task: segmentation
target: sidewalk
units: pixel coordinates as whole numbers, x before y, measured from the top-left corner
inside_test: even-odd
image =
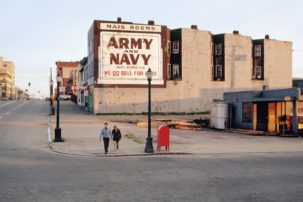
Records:
[[[120,142],[120,149],[115,153],[112,142],[110,145],[108,156],[147,155],[144,152],[145,144],[145,140],[147,136],[147,128],[142,128],[130,123],[120,123],[110,122],[107,116],[95,116],[91,114],[87,114],[79,108],[75,104],[67,102],[62,102],[61,120],[62,136],[66,142],[58,143],[53,143],[53,151],[66,154],[77,155],[90,155],[105,156],[103,146],[103,142],[98,141],[100,131],[103,126],[105,121],[109,122],[109,127],[112,128],[115,124],[121,129],[122,135],[122,139]],[[303,138],[287,138],[263,136],[252,136],[234,133],[206,130],[197,131],[170,129],[170,150],[168,153],[164,148],[159,152],[156,151],[157,145],[157,129],[152,127],[152,132],[155,154],[223,154],[228,153],[232,154],[249,153],[289,152],[303,152]],[[138,137],[142,142],[141,144],[129,139],[124,135],[131,133]],[[54,138],[54,132],[56,116],[51,116],[52,136]]]

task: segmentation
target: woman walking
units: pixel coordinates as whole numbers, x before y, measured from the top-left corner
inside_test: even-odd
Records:
[[[116,128],[118,127],[116,126],[115,125],[112,131],[112,135],[113,137],[114,147],[115,151],[119,149],[119,141],[120,141],[122,137],[121,134],[120,129]]]

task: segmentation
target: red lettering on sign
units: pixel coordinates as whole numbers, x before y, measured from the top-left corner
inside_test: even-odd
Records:
[[[120,64],[119,59],[119,54],[116,54],[116,55],[112,53],[110,55],[110,64],[114,64],[112,63],[116,64]]]
[[[132,54],[130,54],[130,58],[131,60],[133,65],[136,65],[139,59],[140,55],[138,55],[140,54],[136,55],[136,57]]]
[[[152,55],[148,55],[146,58],[146,55],[142,55],[142,59],[144,60],[144,65],[148,65],[148,62],[151,56]]]
[[[144,75],[144,72],[142,71],[135,71],[134,74],[140,76]]]
[[[137,40],[133,38],[131,38],[131,49],[136,49],[134,48],[141,49],[142,49],[142,39],[137,39]]]
[[[154,39],[147,40],[149,39],[143,39],[143,40],[146,45],[146,49],[150,49],[150,46],[153,40]]]
[[[128,43],[129,45],[129,40],[126,38],[120,38],[119,42],[120,44],[120,48],[130,49],[129,48]]]
[[[108,76],[106,75],[110,76],[111,74],[111,72],[109,71],[104,71],[105,76]]]
[[[107,47],[110,48],[112,47],[116,49],[120,48],[121,49],[142,49],[143,43],[145,44],[146,49],[150,49],[153,39],[143,39],[143,41],[140,37],[139,39],[133,38],[130,39],[126,38],[122,38],[116,39],[115,37],[111,37],[108,43]],[[118,42],[116,41],[118,40]]]
[[[114,37],[111,37],[107,47],[110,48],[112,45],[114,48],[118,48],[118,47],[117,43]]]
[[[119,76],[119,71],[113,71],[113,76]]]
[[[132,76],[132,75],[131,71],[121,71],[121,75],[124,76]]]
[[[125,64],[130,65],[130,62],[127,54],[123,54],[121,59],[120,64],[127,63]]]
[[[122,65],[123,63],[127,65],[137,65],[140,58],[143,60],[144,64],[144,65],[148,65],[149,60],[151,56],[152,55],[136,54],[138,55],[130,54],[122,54],[121,59],[119,53],[113,54],[115,53],[111,53],[110,56],[110,64]]]

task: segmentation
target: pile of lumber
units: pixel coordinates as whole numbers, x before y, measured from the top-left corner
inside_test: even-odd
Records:
[[[199,130],[201,128],[198,124],[191,122],[183,120],[175,120],[168,123],[168,125],[169,127],[178,129],[189,130]]]
[[[201,128],[201,126],[193,122],[185,120],[166,120],[168,119],[163,120],[157,119],[153,119],[151,123],[152,127],[158,127],[162,125],[166,125],[170,127],[171,128],[186,130],[200,130]],[[148,127],[148,122],[146,121],[138,121],[136,124],[137,126],[142,127]]]

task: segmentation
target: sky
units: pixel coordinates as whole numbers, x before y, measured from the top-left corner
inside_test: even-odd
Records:
[[[207,30],[214,34],[225,33],[230,33],[234,30],[239,30],[240,34],[250,36],[254,39],[264,38],[267,33],[273,39],[293,42],[293,77],[303,77],[303,1],[297,0],[155,0],[149,1],[137,0],[19,0],[0,0],[0,55],[6,60],[13,61],[15,65],[16,85],[23,89],[27,89],[36,96],[49,96],[49,79],[50,67],[55,75],[55,61],[78,61],[87,55],[87,33],[89,28],[94,20],[109,20],[114,21],[119,17],[126,21],[131,21],[135,23],[145,23],[149,20],[154,20],[156,24],[165,25],[172,29],[177,28],[188,28],[193,24],[198,25],[199,30]],[[31,87],[27,86],[30,81]]]

